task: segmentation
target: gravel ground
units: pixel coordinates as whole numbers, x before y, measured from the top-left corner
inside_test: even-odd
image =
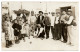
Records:
[[[13,47],[7,48],[3,47],[5,46],[5,40],[4,42],[2,38],[2,50],[78,50],[78,35],[77,30],[73,30],[75,31],[73,32],[75,35],[74,39],[76,43],[74,46],[67,45],[67,44],[62,42],[59,40],[55,40],[51,39],[52,37],[50,32],[50,38],[49,39],[45,39],[41,40],[40,38],[35,38],[31,37],[29,40],[26,36],[25,40],[26,39],[25,43],[22,39],[19,44],[15,44],[11,46]]]

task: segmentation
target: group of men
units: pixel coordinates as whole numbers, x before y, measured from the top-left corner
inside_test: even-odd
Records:
[[[57,40],[61,40],[62,37],[63,39],[63,41],[61,41],[70,45],[74,44],[72,42],[72,28],[70,28],[74,25],[72,24],[74,17],[72,15],[72,11],[70,10],[66,11],[62,11],[61,13],[59,12],[56,13],[52,12],[50,16],[47,12],[45,13],[44,13],[41,11],[39,11],[39,15],[36,22],[37,24],[37,28],[39,33],[40,32],[40,28],[43,28],[42,32],[37,34],[40,35],[37,37],[41,38],[45,38],[45,33],[46,35],[46,39],[50,38],[49,37],[49,32],[51,28],[51,32],[53,37],[52,39]]]
[[[33,34],[38,34],[36,36],[38,37],[36,38],[41,38],[43,41],[44,38],[48,39],[50,35],[49,33],[51,28],[52,39],[57,40],[61,40],[63,37],[63,41],[61,41],[70,45],[74,45],[73,38],[72,29],[74,25],[73,23],[74,17],[72,15],[72,11],[70,10],[67,11],[63,11],[60,13],[61,12],[54,13],[56,12],[51,12],[51,14],[46,13],[48,12],[43,13],[42,11],[39,11],[39,15],[37,16],[31,15],[33,16],[25,15],[27,16],[23,15],[21,18],[20,15],[17,15],[17,16],[15,20],[12,20],[16,22],[12,22],[9,17],[8,15],[6,18],[6,20],[4,20],[4,26],[3,24],[5,31],[6,46],[8,47],[10,42],[13,42],[14,38],[14,35],[16,39],[15,42],[19,42],[19,38],[21,41],[22,37],[25,42],[25,37],[27,37],[28,35],[29,40],[31,35],[32,35],[34,39],[35,35]],[[12,33],[13,32],[15,33]]]

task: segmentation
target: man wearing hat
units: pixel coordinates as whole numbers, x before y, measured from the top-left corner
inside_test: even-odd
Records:
[[[43,20],[44,20],[43,12],[41,11],[39,11],[39,15],[37,19],[37,23],[38,31],[38,37],[40,38],[44,38],[44,36],[45,34],[43,29],[42,33],[39,34],[40,30],[40,28],[44,28],[43,22],[44,24]]]
[[[72,15],[72,11],[70,10],[69,9],[67,13],[68,13],[67,21],[66,19],[65,23],[67,24],[67,32],[68,36],[67,34],[68,37],[67,44],[72,45],[74,45],[74,36],[73,38],[74,34],[72,34],[73,32],[72,33],[73,28],[73,24],[72,24],[74,17]]]
[[[51,21],[49,16],[48,15],[47,11],[45,14],[44,12],[44,21],[45,27],[46,39],[50,38],[49,37],[50,25],[51,25],[50,21]]]

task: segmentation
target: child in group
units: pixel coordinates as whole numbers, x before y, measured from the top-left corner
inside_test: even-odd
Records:
[[[24,41],[25,42],[26,31],[24,19],[22,17],[21,26],[22,26],[21,33],[22,38]]]
[[[14,34],[15,38],[14,36],[15,42],[16,44],[18,40],[19,31],[18,28],[18,23],[16,19],[15,18],[14,23],[12,27],[14,30]]]
[[[24,28],[25,26],[26,37],[27,35],[30,40],[30,35],[29,30],[30,32],[28,21],[26,21],[25,24]]]
[[[4,27],[5,31],[4,29],[5,33],[5,37],[6,43],[6,47],[9,48],[9,40],[8,29],[8,25],[6,20],[4,23]]]
[[[5,34],[6,46],[8,49],[11,45],[12,47],[12,38],[14,38],[12,32],[12,24],[11,24],[9,16],[7,14],[6,19],[5,23],[4,21],[5,30]]]
[[[19,32],[18,37],[18,41],[19,43],[19,39],[20,41],[22,37],[21,36],[21,28],[22,30],[21,21],[20,19],[18,22],[18,34]]]

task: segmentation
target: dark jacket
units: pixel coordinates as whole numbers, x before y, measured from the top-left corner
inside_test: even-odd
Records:
[[[14,35],[17,36],[21,33],[20,30],[22,29],[21,25],[20,25],[16,23],[14,23],[12,27],[14,30]]]
[[[43,23],[44,25],[43,19],[44,21],[44,17],[43,15],[41,20],[40,21],[40,16],[38,16],[36,23],[41,25],[41,27],[44,27]]]
[[[49,25],[50,26],[51,25],[51,21],[49,17],[50,16],[45,16],[44,19],[44,23],[45,25]]]

